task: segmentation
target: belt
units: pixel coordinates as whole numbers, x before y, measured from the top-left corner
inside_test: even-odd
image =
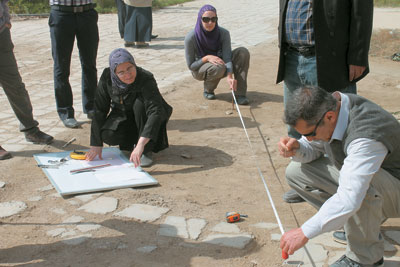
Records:
[[[52,4],[51,9],[54,10],[65,12],[80,13],[96,8],[96,3],[91,3],[91,4],[76,6],[71,6],[57,5],[53,5]]]
[[[297,52],[303,56],[307,57],[316,55],[315,54],[315,47],[313,46],[294,46],[287,44],[286,46],[287,50],[292,51],[293,51]]]

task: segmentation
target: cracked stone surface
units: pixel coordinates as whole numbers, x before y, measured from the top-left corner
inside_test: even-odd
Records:
[[[97,230],[102,226],[98,224],[79,224],[76,226],[79,231],[83,232],[87,232]]]
[[[151,222],[156,220],[160,218],[161,216],[169,211],[169,209],[160,207],[143,204],[134,204],[129,207],[125,209],[120,212],[115,213],[116,216],[131,218],[133,218],[143,222]]]
[[[228,233],[239,233],[240,231],[239,227],[233,223],[221,222],[213,227],[212,230],[213,232]]]
[[[143,247],[137,248],[137,251],[144,253],[149,253],[155,250],[156,248],[157,250],[157,246],[147,246]]]
[[[90,213],[99,214],[106,214],[115,210],[116,210],[118,203],[118,199],[111,197],[100,197],[90,202],[79,208],[77,209],[79,210],[83,210]]]
[[[184,217],[172,216],[168,216],[165,220],[160,226],[159,233],[159,235],[166,236],[176,237],[189,238],[189,233],[188,235],[186,220]]]
[[[85,219],[83,217],[74,215],[74,216],[69,217],[64,220],[63,223],[68,224],[68,223],[72,224],[81,222],[81,221]]]
[[[240,233],[242,234],[214,234],[208,235],[205,239],[201,240],[206,243],[209,243],[223,246],[237,248],[242,249],[253,240],[253,236],[250,234],[244,233]]]
[[[11,216],[17,214],[21,212],[27,208],[27,206],[24,202],[20,201],[12,201],[8,202],[4,202],[0,203],[0,218],[3,218]]]
[[[207,221],[203,219],[196,218],[192,218],[187,220],[187,227],[189,234],[190,239],[197,240],[200,235],[203,228],[207,225]]]

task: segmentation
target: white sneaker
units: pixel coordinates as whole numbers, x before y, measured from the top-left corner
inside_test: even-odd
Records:
[[[142,167],[147,167],[151,166],[153,162],[152,157],[152,152],[149,152],[145,153],[147,154],[143,153],[140,160],[141,164],[139,165]]]

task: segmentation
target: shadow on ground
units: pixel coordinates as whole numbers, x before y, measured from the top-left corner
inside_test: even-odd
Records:
[[[94,237],[87,235],[76,236],[66,241],[59,241],[42,244],[32,244],[18,245],[5,249],[0,249],[0,266],[15,266],[14,264],[28,266],[82,266],[176,266],[191,266],[193,257],[208,257],[218,260],[243,257],[259,250],[261,246],[254,240],[243,249],[230,248],[177,237],[158,236],[159,224],[143,223],[131,220],[110,219],[97,223],[108,230],[110,237]],[[79,232],[75,224],[11,223],[6,223],[1,226],[12,232],[14,227],[40,228],[44,232],[58,228],[65,228],[69,231]],[[143,252],[147,249],[155,249],[150,252]],[[117,263],[110,259],[118,259]],[[92,231],[93,236],[97,233]],[[169,229],[173,231],[172,225]]]
[[[229,166],[233,164],[233,157],[221,150],[207,146],[176,145],[171,145],[169,148],[154,155],[154,159],[156,164],[150,171],[150,175],[174,174],[181,173],[189,173],[209,170],[210,169],[221,168]],[[164,164],[171,167],[175,170],[165,170],[164,166],[158,170],[157,164]],[[184,166],[184,169],[176,169],[176,166]]]

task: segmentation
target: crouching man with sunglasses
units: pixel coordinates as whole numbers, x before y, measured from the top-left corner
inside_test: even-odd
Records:
[[[286,178],[289,185],[303,198],[319,211],[299,228],[287,232],[281,237],[280,247],[290,255],[303,246],[312,238],[320,234],[344,227],[347,240],[347,252],[330,267],[350,266],[383,266],[383,239],[380,233],[380,225],[386,218],[400,218],[400,211],[398,207],[400,200],[400,124],[392,115],[376,104],[358,95],[336,92],[332,94],[318,88],[298,88],[287,104],[284,117],[285,123],[295,128],[303,137],[299,140],[287,137],[281,138],[277,146],[282,157],[293,157],[286,170]]]
[[[193,76],[196,80],[204,81],[204,88],[203,95],[205,99],[211,100],[216,98],[214,91],[222,78],[227,77],[227,81],[231,90],[235,90],[235,97],[238,103],[242,105],[247,105],[250,101],[246,98],[247,86],[247,78],[250,56],[249,51],[243,47],[239,47],[232,51],[229,31],[223,28],[218,26],[218,19],[216,9],[210,5],[205,5],[199,11],[196,25],[194,30],[190,31],[185,38],[185,53],[187,65]]]

